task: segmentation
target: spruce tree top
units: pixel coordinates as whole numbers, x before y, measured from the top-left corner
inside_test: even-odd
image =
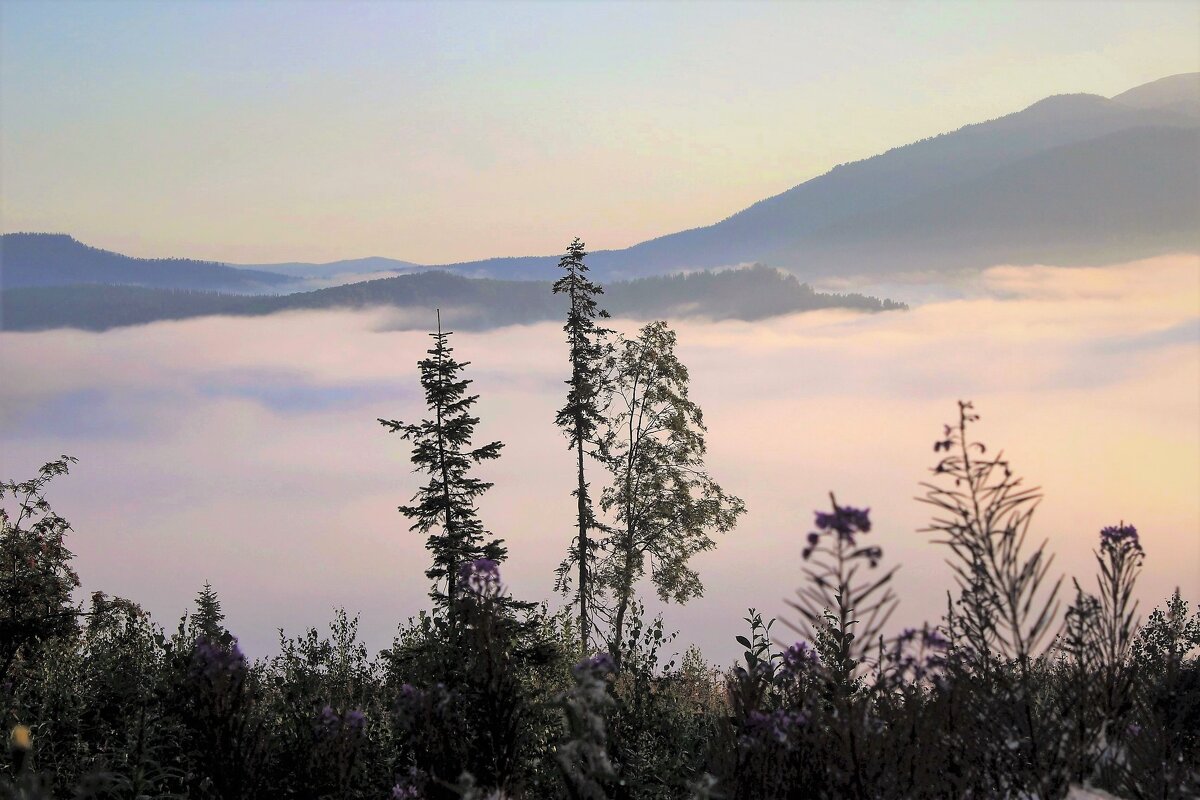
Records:
[[[491,538],[478,516],[475,500],[493,485],[470,475],[472,467],[484,460],[497,458],[503,444],[497,440],[477,448],[472,447],[472,437],[479,418],[469,412],[479,396],[466,393],[472,381],[460,375],[469,362],[455,361],[449,339],[453,332],[442,331],[439,311],[437,332],[429,334],[435,341],[426,358],[418,362],[427,408],[432,417],[413,423],[379,419],[382,425],[413,443],[411,458],[415,471],[427,473],[430,481],[414,494],[411,505],[399,506],[399,511],[413,521],[410,530],[430,534],[426,544],[435,561],[425,574],[438,585],[446,586],[444,592],[436,588],[430,595],[439,603],[453,598],[458,568],[462,564],[482,557],[500,562],[507,555],[501,539]]]
[[[590,441],[602,417],[596,401],[601,390],[600,363],[604,354],[604,336],[608,331],[595,325],[595,318],[608,318],[609,314],[598,307],[595,297],[603,293],[603,288],[586,277],[589,270],[584,260],[587,254],[584,243],[576,237],[561,259],[559,267],[566,272],[553,285],[553,293],[567,294],[569,302],[567,320],[564,326],[570,348],[571,376],[567,382],[569,389],[566,403],[556,415],[556,424],[563,428],[569,440],[569,446],[573,447],[581,440]]]

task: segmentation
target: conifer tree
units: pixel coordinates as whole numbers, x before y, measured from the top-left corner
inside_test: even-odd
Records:
[[[414,494],[411,505],[400,506],[399,511],[413,521],[410,530],[429,534],[426,545],[433,557],[433,563],[425,573],[435,584],[430,596],[453,616],[458,569],[465,562],[483,557],[499,563],[507,554],[501,539],[492,538],[479,519],[474,501],[493,485],[471,476],[471,469],[482,461],[498,457],[503,444],[498,440],[479,447],[472,447],[472,438],[479,419],[470,412],[479,395],[466,394],[471,381],[459,375],[471,363],[455,361],[448,341],[453,332],[442,332],[439,309],[437,332],[429,334],[435,341],[426,358],[418,362],[427,407],[431,417],[415,423],[378,419],[384,427],[413,443],[411,458],[415,471],[427,473],[429,481]]]
[[[706,429],[701,409],[688,398],[688,371],[675,354],[676,335],[662,320],[645,324],[636,340],[623,340],[608,360],[614,378],[606,390],[605,408],[610,409],[601,438],[601,457],[613,480],[601,495],[601,509],[615,514],[615,523],[596,577],[611,596],[609,651],[619,660],[627,615],[635,599],[635,585],[649,566],[651,579],[661,600],[683,603],[704,591],[698,574],[687,565],[691,555],[716,547],[709,531],[729,532],[746,508],[740,499],[725,492],[707,473],[704,461]]]
[[[576,597],[582,653],[587,654],[593,625],[589,609],[595,589],[592,577],[598,542],[588,536],[596,525],[585,473],[585,448],[595,440],[597,429],[603,418],[599,404],[603,381],[603,360],[607,330],[595,324],[596,317],[607,318],[609,313],[598,308],[596,296],[603,293],[603,288],[589,280],[584,243],[575,237],[558,265],[565,273],[552,285],[553,294],[567,294],[569,303],[565,325],[571,368],[566,403],[556,414],[556,423],[563,431],[576,455],[577,484],[573,493],[577,503],[577,535],[558,571],[558,589],[569,592],[572,569],[576,572]]]
[[[207,580],[202,589],[197,595],[195,603],[195,612],[192,618],[190,628],[194,638],[201,637],[213,644],[220,642],[228,636],[226,631],[222,624],[225,618],[216,592]]]

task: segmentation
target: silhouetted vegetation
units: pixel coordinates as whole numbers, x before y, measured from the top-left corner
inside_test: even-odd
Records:
[[[567,338],[571,368],[566,402],[556,415],[555,423],[566,433],[569,446],[575,451],[577,480],[575,490],[577,535],[559,569],[556,587],[562,592],[570,592],[572,576],[575,580],[574,597],[579,609],[578,620],[582,654],[587,654],[593,635],[592,617],[589,610],[602,593],[595,576],[599,543],[591,535],[601,531],[597,523],[585,471],[585,452],[594,457],[599,446],[597,433],[604,420],[601,404],[608,382],[603,360],[609,350],[605,337],[612,332],[596,325],[595,319],[608,317],[608,312],[599,308],[596,299],[604,290],[588,279],[585,245],[576,237],[559,263],[565,273],[552,287],[553,294],[566,294],[569,303],[564,328]]]
[[[601,496],[601,508],[612,516],[595,577],[610,601],[599,606],[609,623],[608,649],[620,663],[627,619],[636,600],[635,585],[648,573],[660,600],[684,603],[704,591],[698,574],[687,565],[692,555],[716,547],[710,532],[730,532],[745,509],[741,500],[722,489],[708,474],[704,460],[706,431],[700,407],[688,397],[689,374],[675,354],[676,335],[661,320],[644,325],[635,339],[620,338],[607,360],[608,380],[604,388],[604,424],[597,437],[598,458],[611,477]]]
[[[445,583],[445,592],[435,589],[430,597],[451,614],[456,607],[457,571],[460,565],[485,561],[496,565],[507,555],[501,539],[492,539],[479,518],[475,500],[493,485],[471,476],[471,470],[482,461],[498,458],[504,444],[495,441],[476,448],[472,446],[472,438],[479,419],[471,415],[471,409],[479,396],[465,393],[472,381],[460,376],[469,362],[458,362],[449,343],[450,332],[442,332],[440,321],[428,357],[419,362],[421,382],[430,416],[418,423],[405,424],[396,420],[378,420],[386,429],[413,443],[412,460],[415,468],[429,476],[429,483],[421,487],[412,499],[413,505],[400,506],[399,511],[414,521],[411,530],[430,534],[426,544],[434,562],[425,575],[437,584]]]
[[[1071,784],[1090,784],[1129,798],[1187,798],[1200,792],[1200,618],[1177,593],[1140,624],[1132,595],[1145,555],[1136,529],[1123,521],[1098,533],[1096,594],[1079,582],[1064,614],[1047,542],[1031,538],[1038,491],[1025,488],[1012,464],[972,437],[978,415],[968,402],[938,438],[924,498],[933,511],[928,531],[947,551],[957,579],[944,618],[895,632],[887,622],[897,608],[877,519],[833,496],[808,526],[797,516],[797,560],[796,641],[751,608],[737,663],[723,670],[673,640],[661,618],[647,619],[637,593],[646,578],[662,598],[684,603],[703,589],[687,558],[733,527],[744,507],[706,474],[702,418],[665,322],[652,322],[630,340],[591,328],[597,356],[573,363],[574,378],[596,379],[590,425],[567,427],[578,470],[581,452],[607,469],[597,508],[577,522],[605,535],[595,540],[595,637],[586,636],[574,601],[557,613],[518,600],[500,577],[501,550],[478,518],[474,500],[488,485],[470,476],[476,462],[499,456],[500,442],[473,446],[472,394],[440,326],[420,371],[429,418],[417,423],[383,422],[413,443],[412,462],[427,482],[401,510],[429,540],[434,605],[399,626],[393,645],[372,657],[357,636],[357,621],[339,612],[327,630],[281,637],[277,655],[250,661],[228,629],[217,593],[205,584],[192,611],[168,635],[134,602],[97,593],[78,606],[69,597],[78,584],[64,540],[70,528],[45,499],[51,482],[69,470],[70,458],[50,462],[32,480],[0,484],[0,616],[4,661],[0,694],[8,737],[0,790],[10,797],[219,798],[578,798],[1064,798]],[[545,531],[573,550],[580,543],[577,529]],[[607,652],[579,653],[592,640],[606,643]]]

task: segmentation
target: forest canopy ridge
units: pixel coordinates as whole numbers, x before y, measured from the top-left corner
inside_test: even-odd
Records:
[[[360,309],[385,306],[431,309],[437,306],[470,309],[469,315],[456,317],[455,326],[461,329],[482,329],[560,319],[566,301],[550,292],[550,281],[517,281],[465,277],[436,270],[293,294],[263,296],[119,285],[88,285],[16,288],[0,292],[0,330],[25,331],[71,328],[98,331],[165,320],[175,320],[209,316],[261,316],[284,311],[326,309]],[[614,315],[645,318],[669,316],[753,320],[802,311],[836,308],[870,311],[906,310],[905,303],[858,294],[818,292],[792,275],[761,264],[739,269],[691,272],[606,284],[606,305]]]

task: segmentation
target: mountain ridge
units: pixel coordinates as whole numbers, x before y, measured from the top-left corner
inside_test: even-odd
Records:
[[[1112,263],[1180,251],[1200,251],[1200,127],[1150,127],[1129,129],[1051,149],[1005,165],[984,176],[919,194],[900,204],[850,216],[763,256],[765,260],[805,275],[852,271],[864,274],[920,269],[980,267],[1001,263],[1050,263],[1063,266]]]
[[[295,280],[289,276],[254,270],[240,270],[220,263],[182,258],[145,259],[133,257],[84,244],[68,234],[15,232],[0,235],[0,288],[42,287],[87,284],[116,284],[166,288],[200,289],[251,292],[281,287]]]
[[[715,223],[660,236],[622,249],[593,251],[589,263],[602,277],[634,277],[644,271],[713,267],[760,261],[777,262],[779,248],[796,239],[797,228],[808,234],[838,221],[832,212],[848,215],[865,212],[864,203],[876,209],[908,200],[930,190],[949,187],[982,176],[1003,165],[1061,146],[1083,142],[1127,129],[1151,127],[1197,127],[1198,120],[1169,108],[1141,108],[1090,93],[1052,95],[1013,113],[889,149],[875,156],[837,165],[825,173],[751,205]],[[517,272],[524,277],[542,276],[557,264],[557,256],[518,256],[437,265],[449,269]],[[878,192],[881,180],[888,181],[883,197]],[[823,275],[819,269],[805,272],[807,276]]]
[[[625,248],[592,251],[588,262],[598,280],[611,281],[693,269],[724,267],[763,261],[790,269],[807,278],[837,278],[918,268],[979,267],[995,263],[1110,263],[1174,249],[1200,247],[1195,218],[1200,217],[1200,181],[1180,181],[1200,168],[1200,153],[1188,137],[1146,131],[1200,130],[1200,73],[1186,73],[1146,83],[1109,98],[1087,93],[1050,95],[1015,112],[896,147],[869,158],[847,162],[708,225],[670,233]],[[172,284],[180,287],[255,292],[304,288],[322,280],[382,272],[409,273],[434,268],[470,275],[518,279],[549,279],[555,275],[559,254],[539,256],[513,256],[427,265],[375,256],[316,264],[297,262],[257,265],[228,265],[172,259],[144,263],[207,263],[223,272]],[[1105,207],[1097,204],[1090,170],[1106,172],[1110,178],[1097,181],[1113,195]],[[1060,174],[1061,187],[1040,185],[1029,164]],[[911,230],[887,239],[880,234],[898,219],[909,219]],[[0,286],[31,285],[10,280],[7,256],[0,249]],[[1157,153],[1128,143],[1138,136],[1166,143]],[[1088,170],[1065,171],[1047,158],[1077,165],[1088,162]],[[1025,171],[1026,191],[1013,188],[1011,175]],[[1141,166],[1133,170],[1122,160],[1136,150]],[[1034,238],[1018,222],[1041,226]],[[959,191],[970,203],[944,201]],[[1064,226],[1056,233],[1045,225],[1052,218]],[[157,286],[144,275],[128,283]],[[110,275],[84,282],[122,282]],[[1091,209],[1094,219],[1079,219],[1085,209]],[[946,208],[957,221],[947,228]]]

